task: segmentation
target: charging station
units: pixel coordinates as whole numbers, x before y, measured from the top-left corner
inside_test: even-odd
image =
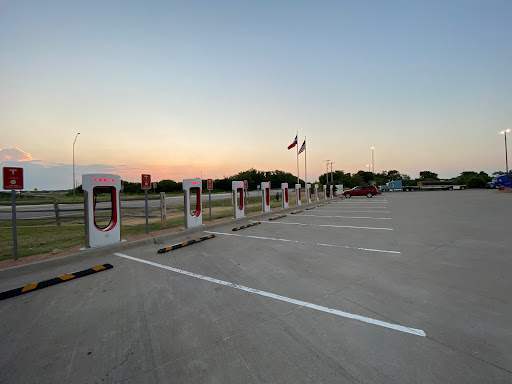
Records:
[[[244,181],[232,181],[232,197],[234,213],[233,215],[234,219],[242,218],[245,217],[245,211],[244,207],[246,203],[244,199]]]
[[[301,205],[301,184],[295,184],[296,198],[296,205],[299,206]]]
[[[327,200],[327,185],[323,185],[323,199],[326,200]]]
[[[202,225],[202,180],[199,178],[195,178],[193,179],[184,179],[182,183],[182,187],[184,192],[184,208],[185,224],[185,228],[192,228],[197,227]],[[195,196],[195,206],[192,200],[192,196]]]
[[[261,183],[262,201],[262,212],[264,213],[266,212],[270,212],[270,183],[268,182],[263,182]]]
[[[288,183],[283,183],[281,184],[282,194],[282,208],[285,209],[289,207],[289,198]]]
[[[330,198],[331,200],[334,199],[334,195],[333,192],[334,190],[333,185],[328,186],[330,187]]]
[[[319,200],[319,185],[317,184],[315,184],[315,201],[318,202]]]
[[[109,174],[84,174],[82,177],[82,187],[84,195],[84,208],[86,239],[86,248],[93,248],[103,246],[120,242],[121,216],[120,198],[121,180],[119,175]],[[101,211],[111,211],[110,218],[105,219],[97,214],[100,210],[97,206],[99,194],[105,194],[110,195],[110,201],[105,202],[111,206]]]
[[[309,204],[311,203],[312,193],[311,188],[311,184],[306,184],[306,189],[307,203]]]

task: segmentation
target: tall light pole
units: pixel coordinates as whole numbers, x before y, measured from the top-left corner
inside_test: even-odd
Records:
[[[373,178],[372,176],[374,183],[375,181],[375,176],[374,159],[374,149],[375,149],[372,145],[371,150],[372,158],[372,162]]]
[[[326,164],[326,184],[330,183],[329,182],[328,170],[329,166],[329,161],[331,160],[324,160],[324,161]]]
[[[331,183],[333,183],[333,167],[332,167],[335,162],[332,162],[330,163],[331,167]]]
[[[73,201],[75,201],[75,191],[76,187],[75,182],[75,145],[77,138],[80,133],[77,133],[74,140],[73,145]]]
[[[500,134],[503,134],[505,139],[505,150],[506,168],[506,172],[507,178],[506,176],[507,183],[507,187],[510,187],[509,180],[508,160],[507,141],[507,133],[509,133],[512,131],[509,129],[508,129],[501,131]]]

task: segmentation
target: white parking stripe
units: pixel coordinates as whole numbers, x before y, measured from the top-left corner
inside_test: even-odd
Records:
[[[387,204],[387,201],[374,201],[358,202],[354,201],[348,202],[348,201],[342,204]]]
[[[361,206],[347,207],[345,208],[351,209],[349,208],[358,209],[389,209],[388,207],[382,206],[371,206],[363,205],[365,206]],[[329,207],[319,207],[319,210],[326,211],[330,211]]]
[[[272,224],[294,225],[306,226],[327,227],[346,228],[359,229],[380,230],[386,230],[390,231],[394,230],[392,228],[374,227],[349,226],[336,225],[318,224],[293,223],[287,222],[269,222],[261,221],[261,223]],[[252,222],[257,222],[255,221],[249,220]]]
[[[116,256],[164,269],[187,276],[199,279],[251,293],[281,301],[291,303],[299,306],[299,308],[304,307],[336,315],[342,317],[358,320],[362,322],[422,337],[426,336],[424,330],[412,328],[397,324],[390,323],[375,319],[330,308],[307,302],[290,298],[264,291],[205,276],[164,265],[126,255],[121,253],[114,253]]]
[[[390,213],[390,211],[357,211],[339,210],[329,210],[326,212],[330,212],[337,213],[337,212],[344,213]],[[321,209],[320,211],[322,211]]]
[[[335,218],[340,218],[359,219],[368,219],[387,220],[391,220],[391,218],[385,217],[386,218],[378,217],[369,217],[365,216],[361,217],[343,216],[320,215],[302,214],[301,213],[299,217],[309,216],[307,217],[316,217]]]
[[[260,236],[244,235],[232,233],[226,233],[210,231],[204,231],[207,233],[219,235],[233,236],[257,239],[276,241],[297,243],[301,244],[322,246],[329,247],[339,248],[360,250],[372,252],[386,253],[397,254],[402,254],[398,251],[391,251],[367,248],[346,246],[344,245],[338,245],[322,243],[309,242],[277,238],[264,237]]]

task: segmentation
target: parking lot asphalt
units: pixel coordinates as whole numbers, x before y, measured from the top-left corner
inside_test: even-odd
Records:
[[[467,191],[397,192],[368,197],[342,199],[272,221],[277,212],[194,232],[184,231],[154,243],[133,243],[121,250],[107,248],[0,271],[0,292],[107,263],[114,268],[29,293],[0,301],[0,383],[452,383],[512,383],[512,303],[510,218],[512,213],[511,196],[493,191]],[[216,237],[159,255],[160,248],[211,234]],[[256,221],[262,223],[239,231],[231,228]]]

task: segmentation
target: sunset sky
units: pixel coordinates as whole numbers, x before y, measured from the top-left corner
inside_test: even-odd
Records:
[[[375,146],[375,171],[395,169],[417,178],[420,171],[429,170],[447,178],[468,170],[492,172],[505,169],[504,139],[497,133],[512,126],[512,0],[366,1],[71,1],[0,0],[0,166],[20,165],[26,169],[25,188],[58,189],[72,188],[72,152],[75,135],[80,132],[76,145],[77,181],[83,173],[102,171],[117,173],[125,180],[140,181],[140,173],[151,173],[154,180],[196,177],[211,178],[227,177],[245,169],[296,171],[296,151],[286,149],[299,132],[299,147],[307,135],[308,181],[315,181],[325,169],[324,159],[335,161],[333,168],[351,172],[367,169]],[[300,156],[300,177],[304,177],[304,154]]]

